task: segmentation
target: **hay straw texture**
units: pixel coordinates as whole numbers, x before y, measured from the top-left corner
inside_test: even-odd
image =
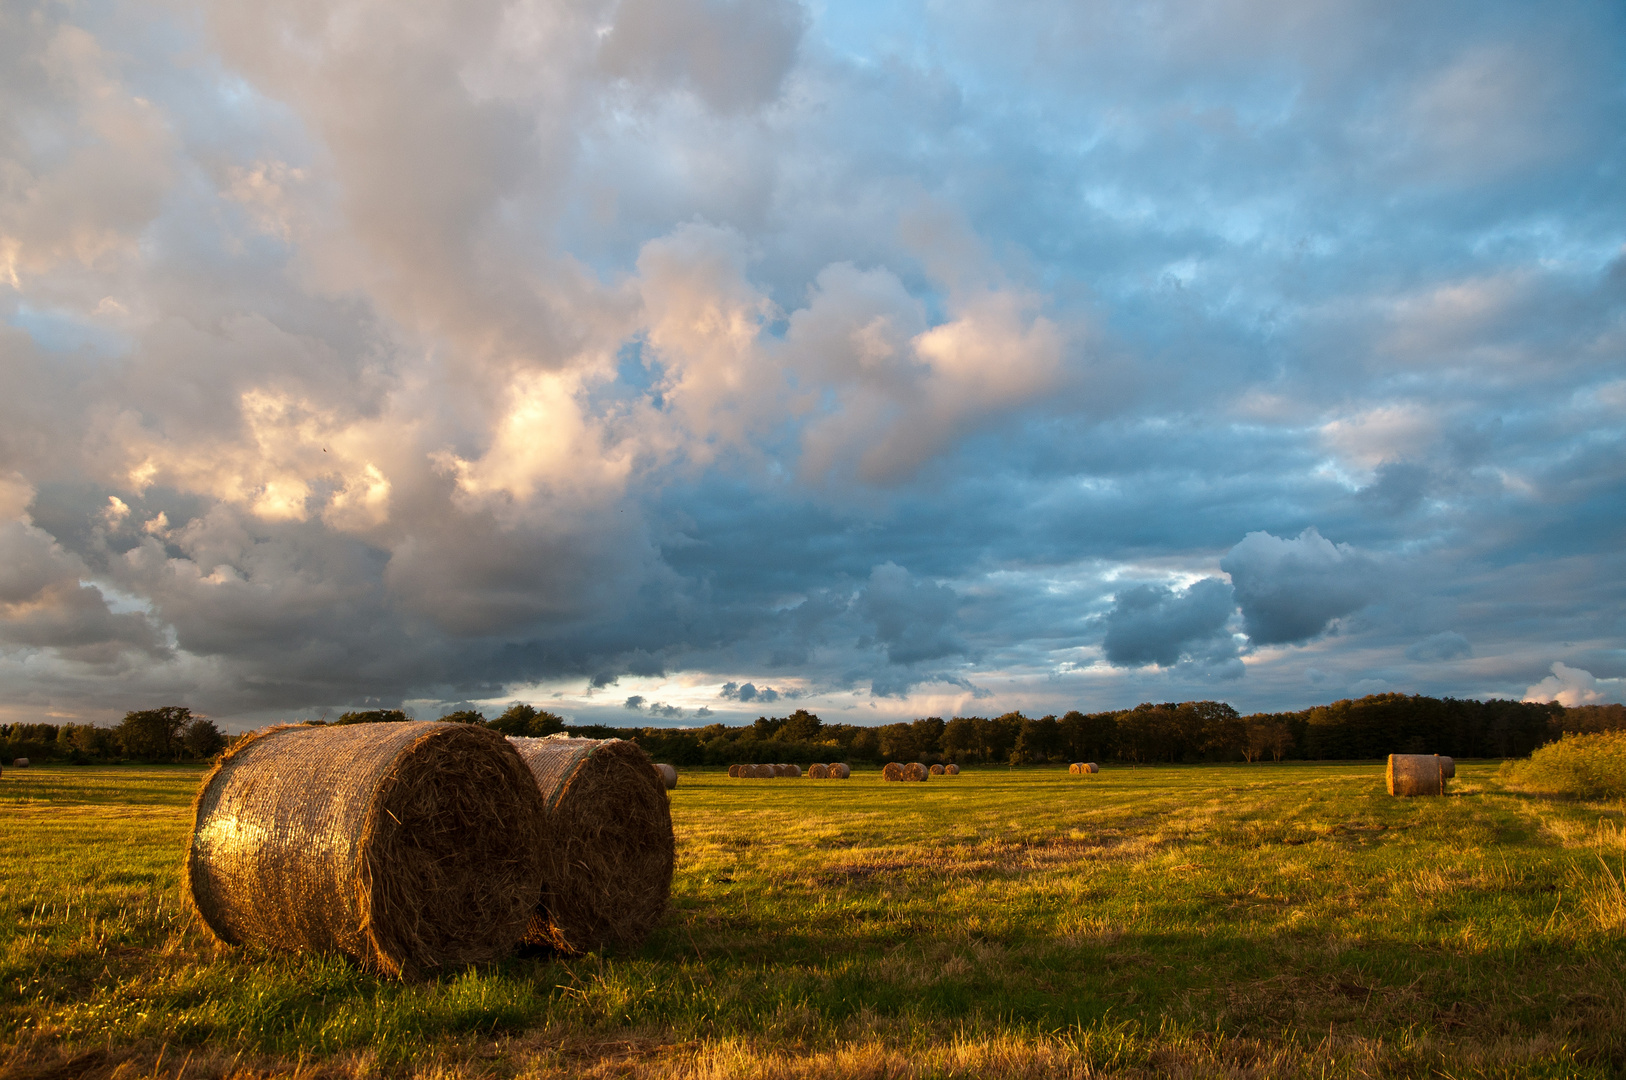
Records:
[[[339,951],[387,974],[410,977],[443,967],[498,959],[522,939],[541,894],[543,806],[534,781],[514,750],[496,732],[466,724],[412,722],[275,729],[240,740],[205,777],[194,806],[195,822],[186,862],[191,902],[211,932],[223,942],[301,951]]]
[[[905,770],[902,764],[894,762],[890,762],[885,765],[882,772],[883,781],[895,782],[905,780]]]
[[[1453,779],[1455,775],[1455,764],[1453,758],[1446,756],[1441,756],[1440,759],[1443,777],[1446,779]]]
[[[930,774],[925,765],[915,761],[905,766],[903,779],[912,782],[923,782],[927,780]]]
[[[741,775],[742,765],[730,765],[728,769],[728,776],[731,778],[739,778]]]
[[[678,775],[675,767],[669,764],[660,763],[653,766],[666,789],[670,790],[676,788],[678,784]]]
[[[1079,775],[1086,771],[1083,763],[1071,763],[1068,770],[1069,775]]]
[[[1435,796],[1444,794],[1445,780],[1440,758],[1434,755],[1406,754],[1391,754],[1388,759],[1386,778],[1389,794],[1397,796]]]
[[[943,775],[945,771],[944,766],[940,764],[934,764],[930,766],[929,771],[932,775]]]
[[[946,765],[944,770],[945,774],[951,776],[958,775],[960,771],[960,767],[956,764],[951,763]]]
[[[543,800],[542,897],[524,940],[566,952],[585,952],[610,944],[631,947],[640,944],[666,913],[675,861],[675,849],[668,797],[648,755],[632,741],[557,737],[509,738],[535,777]]]
[[[844,763],[832,763],[829,765],[831,778],[844,780],[849,778],[851,774],[849,766]]]
[[[825,779],[831,776],[830,769],[828,765],[821,763],[810,764],[807,775],[811,779]]]

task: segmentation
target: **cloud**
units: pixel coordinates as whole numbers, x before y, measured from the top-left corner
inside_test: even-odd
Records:
[[[1551,674],[1525,691],[1523,700],[1535,702],[1556,702],[1569,707],[1622,701],[1626,689],[1626,679],[1597,679],[1589,671],[1570,667],[1560,662],[1554,662],[1551,667]]]
[[[771,703],[780,699],[780,693],[772,687],[758,687],[750,682],[739,684],[728,682],[722,687],[719,696],[726,700],[736,700],[742,703],[757,701],[764,703]]]
[[[641,695],[632,695],[625,699],[623,706],[626,709],[632,711],[638,711],[642,709],[645,704],[647,699]]]
[[[960,597],[950,588],[932,582],[919,580],[902,567],[890,562],[874,567],[856,605],[860,614],[874,624],[876,641],[882,648],[890,664],[912,665],[965,652],[965,645],[955,634],[954,625]]]
[[[1210,664],[1234,659],[1235,650],[1224,627],[1237,608],[1230,583],[1218,578],[1205,578],[1180,591],[1168,587],[1144,584],[1124,589],[1116,595],[1113,607],[1105,617],[1106,633],[1102,646],[1107,660],[1116,665],[1132,667],[1154,664],[1171,667],[1183,657],[1197,657]]]
[[[1405,651],[1407,658],[1419,661],[1446,661],[1472,656],[1472,650],[1469,642],[1464,636],[1453,631],[1444,631],[1429,636],[1408,646]]]
[[[1322,634],[1333,620],[1357,611],[1377,597],[1379,585],[1375,561],[1348,545],[1335,544],[1324,538],[1312,525],[1291,541],[1263,532],[1250,533],[1227,553],[1219,565],[1231,578],[1247,634],[1255,644],[1300,644]]]
[[[739,0],[622,0],[604,40],[599,60],[607,73],[651,90],[688,88],[715,110],[727,113],[763,106],[776,97],[791,65],[807,20],[801,5],[785,0],[750,3]]]

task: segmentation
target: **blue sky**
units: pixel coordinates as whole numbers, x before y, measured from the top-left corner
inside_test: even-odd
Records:
[[[809,707],[831,721],[1127,707],[1145,700],[1226,699],[1245,711],[1293,708],[1373,691],[1620,702],[1626,686],[1626,16],[1617,5],[1335,2],[816,4],[659,0],[509,3],[15,4],[0,12],[0,707],[6,719],[114,719],[127,709],[182,702],[236,727],[386,704],[423,714],[527,700],[585,722],[692,724]]]

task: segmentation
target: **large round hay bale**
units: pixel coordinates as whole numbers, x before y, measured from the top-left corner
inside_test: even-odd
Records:
[[[929,767],[929,772],[933,775],[943,775],[945,771],[943,764],[934,764]]]
[[[1386,774],[1388,794],[1399,796],[1420,796],[1443,795],[1445,783],[1440,758],[1434,755],[1416,754],[1391,754],[1388,759]]]
[[[960,767],[957,764],[952,763],[945,765],[944,769],[945,775],[951,776],[958,775],[960,771]]]
[[[923,782],[927,780],[930,774],[925,765],[917,761],[904,766],[904,780],[914,782]]]
[[[1454,758],[1447,756],[1440,756],[1442,775],[1447,780],[1455,778],[1455,767]]]
[[[642,942],[666,912],[676,858],[669,803],[647,754],[635,743],[618,739],[602,740],[557,737],[510,739],[535,777],[543,798],[542,897],[525,939],[529,942],[548,945],[563,952],[584,952],[609,944],[633,947]]]
[[[823,779],[828,778],[831,776],[829,765],[821,763],[815,763],[810,765],[807,774],[808,778],[813,779]]]
[[[849,778],[851,774],[851,769],[846,763],[832,763],[829,765],[831,778],[844,780]]]
[[[741,774],[742,765],[735,764],[728,767],[728,776],[731,778],[739,778]]]
[[[889,762],[883,767],[882,776],[884,781],[895,782],[904,780],[905,776],[905,769],[902,764],[895,762]]]
[[[678,773],[673,765],[658,762],[654,767],[664,786],[668,790],[675,789],[678,784]]]
[[[220,941],[300,951],[339,951],[390,975],[412,976],[443,967],[498,959],[522,939],[542,893],[543,802],[524,763],[502,736],[481,727],[455,723],[408,722],[274,729],[239,740],[205,777],[196,800],[186,870],[190,899],[205,925]]]

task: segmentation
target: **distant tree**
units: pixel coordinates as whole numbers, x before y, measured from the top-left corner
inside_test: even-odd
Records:
[[[395,723],[406,722],[412,719],[402,710],[396,709],[345,712],[334,724],[344,725],[362,723]]]
[[[117,728],[118,740],[125,754],[133,758],[149,760],[174,760],[182,748],[181,735],[193,720],[189,707],[167,706],[155,709],[128,712]]]
[[[760,741],[766,741],[778,738],[780,729],[785,722],[785,718],[770,718],[760,715],[753,724],[753,733],[755,738]]]
[[[486,719],[481,712],[474,710],[459,710],[444,715],[439,718],[440,722],[461,723],[477,725],[486,725]]]
[[[816,742],[823,726],[820,718],[804,709],[797,709],[784,719],[777,733],[777,737],[782,741],[807,742]]]
[[[203,760],[210,760],[225,748],[225,738],[213,721],[202,717],[196,717],[188,724],[182,737],[185,748],[192,757]]]
[[[515,703],[496,719],[489,722],[490,727],[505,735],[525,737],[541,737],[562,732],[565,726],[562,718],[553,713],[537,709],[529,704]]]

